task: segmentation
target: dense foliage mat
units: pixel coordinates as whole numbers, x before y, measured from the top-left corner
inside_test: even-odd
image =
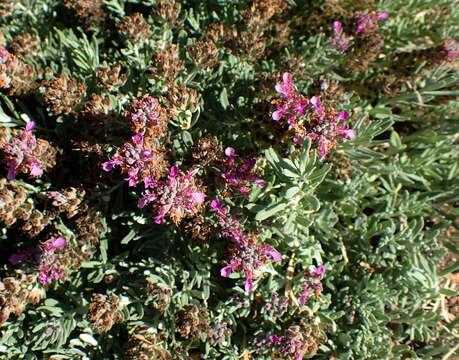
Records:
[[[451,359],[457,352],[458,227],[459,59],[459,7],[454,1],[242,0],[183,1],[163,0],[0,0],[0,232],[1,260],[0,303],[0,359],[329,359],[342,360]]]

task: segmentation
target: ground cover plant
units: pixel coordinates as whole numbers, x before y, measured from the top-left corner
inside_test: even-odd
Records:
[[[0,359],[329,359],[340,360],[453,359],[457,356],[458,222],[459,67],[459,7],[452,1],[243,0],[185,1],[161,0],[0,0],[0,283]]]

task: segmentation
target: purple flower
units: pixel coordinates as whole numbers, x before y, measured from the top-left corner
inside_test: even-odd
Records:
[[[171,217],[175,224],[179,223],[183,217],[193,215],[199,212],[205,200],[205,195],[200,189],[195,180],[196,170],[181,175],[177,166],[172,166],[169,170],[167,181],[158,181],[148,178],[144,180],[146,190],[143,192],[141,197],[138,201],[138,207],[142,208],[151,202],[153,210],[157,214],[154,218],[155,223],[160,224],[164,223],[165,216]]]
[[[32,176],[39,177],[43,174],[44,163],[43,165],[36,154],[37,140],[32,132],[35,126],[35,122],[28,122],[20,135],[12,138],[9,143],[5,144],[3,151],[5,154],[5,160],[7,168],[7,180],[13,180],[19,172],[28,173]]]
[[[343,28],[341,22],[337,21],[336,20],[333,24],[334,32],[334,36],[330,43],[332,47],[341,52],[344,52],[348,50],[350,46],[350,42],[352,38],[348,36],[343,32]]]
[[[123,173],[129,175],[124,179],[129,182],[129,186],[135,187],[139,182],[143,181],[147,174],[151,174],[151,170],[158,169],[163,165],[163,156],[162,152],[149,148],[149,145],[142,134],[139,133],[132,136],[131,141],[127,142],[117,151],[117,155],[112,157],[109,161],[103,163],[102,166],[103,170],[108,172],[119,166],[122,172]]]
[[[263,180],[253,175],[252,172],[256,164],[256,159],[249,159],[236,161],[236,157],[238,156],[233,148],[228,147],[225,151],[227,158],[225,162],[226,169],[220,175],[222,179],[224,179],[226,185],[231,188],[234,188],[246,197],[251,189],[247,184],[250,182],[254,183],[260,187],[264,187],[265,184]]]

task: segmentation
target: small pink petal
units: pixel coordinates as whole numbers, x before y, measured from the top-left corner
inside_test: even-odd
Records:
[[[205,194],[204,194],[201,192],[193,192],[191,195],[193,199],[196,202],[202,204],[205,200]]]
[[[35,122],[31,121],[32,122],[28,122],[25,127],[25,131],[30,131],[34,129],[36,125]]]
[[[352,140],[356,138],[356,134],[355,130],[351,129],[345,129],[347,130],[343,130],[343,133],[344,137],[350,140]]]
[[[389,13],[387,12],[381,12],[377,17],[379,18],[377,19],[384,20],[388,19],[389,15]]]
[[[225,155],[230,158],[236,156],[235,149],[231,147],[227,147],[225,150]]]
[[[178,176],[179,170],[177,166],[172,166],[169,171],[169,176],[174,178]]]
[[[51,242],[52,246],[56,249],[64,247],[66,244],[66,239],[61,237],[57,238],[52,238]]]
[[[229,277],[230,275],[233,271],[232,266],[230,265],[228,265],[224,267],[220,270],[220,275],[223,277]]]
[[[333,27],[335,32],[338,32],[342,30],[342,23],[338,21],[334,21],[336,22],[333,22]]]

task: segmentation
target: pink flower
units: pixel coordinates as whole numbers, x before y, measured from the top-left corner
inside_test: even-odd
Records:
[[[281,83],[276,84],[275,89],[280,94],[284,95],[284,97],[289,98],[294,96],[294,88],[292,82],[292,75],[289,73],[284,73],[283,76],[283,82]]]
[[[147,204],[152,203],[152,207],[156,214],[154,218],[156,224],[163,224],[165,216],[169,216],[177,225],[183,217],[193,215],[199,212],[201,207],[205,200],[205,195],[196,184],[194,177],[197,170],[180,175],[180,172],[177,166],[172,166],[169,170],[167,181],[157,181],[147,178],[144,182],[146,188],[138,202],[138,208],[144,208]]]
[[[263,180],[258,178],[253,175],[252,171],[256,164],[256,160],[252,159],[242,160],[236,163],[237,154],[233,148],[228,148],[224,151],[227,156],[225,163],[226,168],[224,173],[220,174],[221,178],[225,180],[226,185],[231,188],[235,188],[238,191],[245,196],[247,196],[251,189],[248,187],[248,183],[250,182],[254,183],[260,187],[263,187],[265,184]]]
[[[378,14],[377,18],[380,20],[385,20],[389,18],[389,13],[387,12],[382,12]]]
[[[149,145],[144,142],[144,136],[139,133],[132,136],[131,141],[127,142],[117,151],[117,155],[112,157],[109,161],[103,163],[102,166],[103,170],[108,172],[112,170],[117,166],[121,167],[122,173],[129,175],[124,179],[128,182],[129,186],[135,187],[145,177],[145,173],[150,173],[150,170],[162,164],[163,158],[161,152],[154,151],[148,147]]]
[[[343,31],[343,28],[341,22],[337,21],[336,20],[333,24],[334,32],[334,36],[330,43],[332,47],[341,52],[344,52],[348,50],[350,46],[351,37],[347,36]]]
[[[13,180],[19,172],[28,173],[32,176],[36,177],[40,177],[43,173],[44,164],[42,164],[39,158],[34,154],[37,146],[37,141],[32,132],[35,126],[34,122],[27,123],[25,128],[19,136],[14,137],[4,146],[3,151],[5,153],[5,157],[7,169],[7,180]]]

